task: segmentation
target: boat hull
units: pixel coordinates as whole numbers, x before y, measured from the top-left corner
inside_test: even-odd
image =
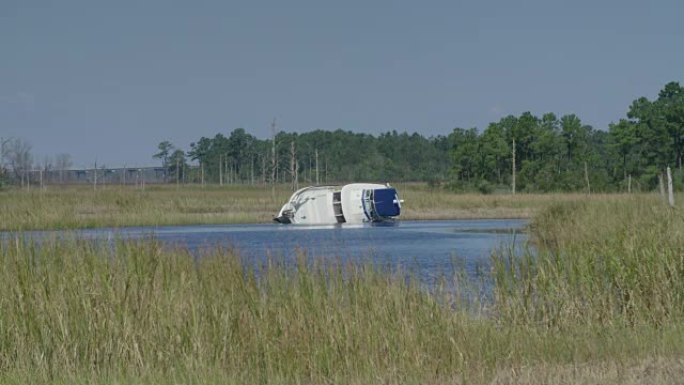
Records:
[[[400,215],[401,202],[395,189],[388,185],[365,183],[355,183],[342,186],[314,186],[301,189],[295,192],[273,220],[285,224],[301,224],[314,225],[350,223],[379,222],[393,220]]]

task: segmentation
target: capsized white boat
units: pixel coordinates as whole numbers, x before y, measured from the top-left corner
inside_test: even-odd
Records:
[[[311,186],[296,191],[282,208],[274,220],[280,223],[305,224],[313,225],[324,224],[378,222],[392,220],[400,215],[402,201],[400,200],[396,189],[388,185],[365,183],[354,183],[341,186]]]

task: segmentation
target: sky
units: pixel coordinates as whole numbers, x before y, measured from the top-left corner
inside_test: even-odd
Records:
[[[152,158],[159,142],[166,140],[185,150],[202,136],[209,137],[241,128],[262,139],[270,136],[270,123],[275,117],[278,129],[293,132],[342,129],[375,134],[391,130],[417,132],[427,136],[447,135],[456,127],[481,129],[505,116],[525,112],[579,115],[583,122],[601,130],[624,116],[633,99],[643,96],[653,99],[668,81],[684,82],[684,1],[678,0],[553,0],[407,1],[401,0],[291,1],[57,0],[0,0],[0,138],[20,138],[30,143],[36,161],[62,153],[71,154],[74,167],[91,167],[94,162],[111,167],[156,165],[159,161]]]

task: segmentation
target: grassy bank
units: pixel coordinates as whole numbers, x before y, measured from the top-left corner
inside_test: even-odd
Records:
[[[86,186],[68,186],[29,191],[16,189],[0,192],[0,230],[60,229],[117,226],[191,224],[249,223],[270,221],[272,217],[289,196],[289,191],[283,186],[278,186],[274,189],[257,186],[231,186],[227,187],[209,186],[179,186],[147,186],[144,190],[131,186],[104,186],[95,190]]]
[[[268,223],[292,193],[287,186],[236,185],[228,186],[166,186],[148,186],[143,190],[130,186],[104,186],[94,190],[88,186],[50,187],[44,190],[34,189],[30,191],[15,189],[0,191],[0,230],[68,229],[73,228],[150,225],[213,224],[242,223]],[[577,201],[587,199],[584,194],[538,194],[498,195],[456,194],[440,189],[432,189],[423,184],[400,184],[396,186],[405,201],[401,219],[529,218],[541,209],[559,201]],[[601,201],[605,200],[624,199],[623,195],[592,195],[589,199]]]
[[[504,253],[494,256],[495,301],[487,306],[484,317],[464,308],[457,295],[439,290],[429,293],[402,275],[391,276],[365,265],[332,266],[302,255],[297,267],[285,267],[275,261],[256,269],[229,250],[215,250],[197,261],[184,250],[165,250],[152,240],[111,244],[47,241],[39,247],[21,240],[0,243],[0,383],[344,383],[361,384],[446,383],[607,384],[679,383],[684,373],[684,220],[651,197],[632,197],[625,200],[555,203],[535,218],[533,232],[540,249],[536,256],[511,257]]]
[[[536,255],[515,259],[498,258],[497,273],[500,303],[498,307],[510,322],[539,323],[556,329],[578,324],[595,325],[646,325],[657,326],[681,323],[684,319],[684,217],[679,209],[671,209],[655,196],[645,197],[641,196],[621,201],[563,203],[553,205],[536,217],[532,224],[534,238],[539,250]]]

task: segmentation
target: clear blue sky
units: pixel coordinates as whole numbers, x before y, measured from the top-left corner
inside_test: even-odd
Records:
[[[684,82],[684,0],[601,0],[393,1],[280,1],[56,0],[52,1],[0,0],[0,137],[20,137],[32,143],[35,159],[70,152],[76,166],[90,165],[95,161],[110,166],[155,164],[151,157],[160,141],[169,140],[185,150],[193,140],[241,127],[260,138],[268,137],[270,120],[275,117],[281,130],[294,131],[341,128],[374,134],[394,129],[431,135],[447,134],[455,127],[484,127],[506,115],[526,112],[576,113],[585,123],[603,129],[624,115],[631,101],[640,96],[654,98],[667,81]]]

